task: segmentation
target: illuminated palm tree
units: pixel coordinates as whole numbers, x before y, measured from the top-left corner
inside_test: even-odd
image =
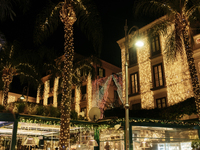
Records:
[[[39,15],[36,25],[35,35],[36,43],[41,43],[52,33],[53,33],[56,28],[61,21],[64,25],[64,65],[62,78],[63,84],[62,96],[61,105],[61,123],[60,130],[59,147],[64,150],[69,148],[70,134],[70,118],[71,100],[72,80],[74,49],[73,44],[73,26],[75,22],[79,25],[82,30],[93,42],[94,48],[97,53],[100,49],[101,44],[102,30],[99,15],[93,1],[91,0],[67,0],[57,3],[59,4],[50,3],[48,7],[43,11],[42,15]],[[60,16],[60,20],[59,19]]]
[[[196,106],[198,113],[199,118],[200,116],[200,87],[197,74],[197,70],[196,70],[193,56],[193,52],[191,47],[192,39],[190,35],[191,35],[191,31],[190,29],[192,21],[197,21],[194,19],[198,19],[194,15],[200,16],[200,1],[198,0],[143,0],[136,5],[136,13],[137,15],[142,11],[146,13],[152,12],[153,14],[157,13],[166,14],[167,16],[165,20],[160,22],[156,24],[154,29],[161,32],[161,33],[165,33],[163,29],[166,31],[168,25],[173,25],[174,29],[171,33],[168,40],[167,44],[170,44],[171,47],[168,49],[167,54],[169,56],[176,56],[177,54],[178,53],[183,54],[183,50],[185,50],[189,67],[190,74],[192,82]]]
[[[22,62],[23,56],[20,56],[18,52],[16,52],[17,50],[17,44],[4,43],[2,48],[0,52],[0,71],[2,74],[2,80],[4,84],[3,87],[3,105],[5,106],[7,105],[9,88],[10,85],[13,80],[13,77],[18,75],[19,76],[24,77],[30,81],[34,81],[38,82],[37,78],[37,74],[33,66],[28,64],[29,63]]]

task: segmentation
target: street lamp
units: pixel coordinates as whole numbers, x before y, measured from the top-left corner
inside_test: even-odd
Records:
[[[26,86],[23,88],[22,97],[21,95],[20,100],[24,100],[25,98],[23,94],[26,92],[26,102],[28,102],[28,98],[29,90],[29,86],[30,85]]]
[[[130,31],[134,28],[137,30],[134,32],[137,32],[137,36],[139,36],[139,28],[136,26],[131,27],[129,31],[128,29],[127,22],[127,20],[126,20],[124,28],[125,32],[125,149],[128,150],[129,150],[129,109],[128,92],[128,62],[129,50],[128,52],[129,44],[129,37]],[[144,44],[142,41],[138,41],[134,44],[138,47],[142,47]]]

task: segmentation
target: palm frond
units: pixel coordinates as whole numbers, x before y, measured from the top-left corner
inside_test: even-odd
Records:
[[[167,34],[168,27],[169,29],[171,26],[171,21],[168,19],[164,19],[162,20],[161,20],[152,25],[148,31],[148,37],[151,38],[155,36],[160,34],[165,35]]]
[[[137,0],[139,1],[135,1],[134,8],[135,12],[134,12],[136,17],[142,15],[140,14],[145,14],[145,15],[147,14],[158,15],[162,14],[161,15],[173,13],[174,15],[176,12],[176,8],[173,7],[172,2],[171,0],[141,0],[143,1]]]
[[[192,6],[187,8],[186,6],[187,9],[186,12],[185,11],[187,17],[189,18],[190,17],[194,17],[193,14],[195,14],[193,13],[197,11],[199,15],[200,9],[200,1],[198,0],[192,0],[189,2],[193,4],[189,4]]]
[[[64,3],[53,4],[55,3],[50,2],[49,5],[44,8],[41,13],[37,15],[35,27],[33,34],[34,43],[37,45],[41,44],[44,41],[56,30],[58,26],[61,22],[59,17],[59,13],[62,5]]]
[[[177,57],[178,52],[182,53],[182,47],[179,46],[179,43],[178,45],[175,39],[175,32],[177,31],[173,30],[167,37],[166,40],[168,40],[164,43],[166,43],[165,46],[164,52],[166,55],[166,57],[168,61],[172,61],[172,62],[176,60],[176,55]]]
[[[76,22],[77,24],[80,28],[83,33],[85,33],[90,41],[92,41],[93,45],[94,48],[97,55],[97,56],[101,56],[100,55],[102,44],[102,40],[103,36],[102,31],[102,27],[101,18],[97,8],[95,5],[94,1],[90,0],[75,0],[73,4],[74,9],[76,14],[77,20]]]
[[[0,20],[3,21],[4,21],[8,18],[11,18],[9,19],[14,20],[14,18],[16,15],[14,11],[13,10],[13,5],[11,1],[9,0],[1,0],[0,5]]]

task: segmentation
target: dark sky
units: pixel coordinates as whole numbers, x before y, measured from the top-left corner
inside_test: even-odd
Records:
[[[134,0],[95,0],[96,3],[101,17],[103,30],[103,45],[101,54],[101,58],[106,61],[118,66],[121,67],[121,53],[119,45],[118,47],[117,41],[124,37],[125,33],[124,30],[125,20],[127,19],[129,29],[134,25],[141,27],[145,25],[153,20],[153,17],[139,16],[138,17],[138,18],[134,17],[134,9],[133,11],[134,4]],[[84,39],[84,35],[80,34],[80,32],[75,27],[75,51],[79,51],[81,48],[86,47],[92,48],[90,41],[89,43],[87,39]],[[79,42],[83,40],[83,38],[85,42]],[[79,43],[77,47],[76,43]]]
[[[120,48],[117,43],[117,40],[119,40],[125,36],[124,30],[125,20],[127,19],[129,29],[134,25],[141,27],[152,21],[153,19],[142,16],[142,15],[137,18],[134,17],[134,12],[133,8],[134,4],[134,0],[93,0],[96,2],[101,18],[103,30],[103,42],[101,55],[101,59],[102,59],[117,66],[121,67],[121,53]],[[84,55],[85,54],[89,55],[88,54],[89,52],[93,50],[92,43],[88,41],[85,35],[75,26],[74,29],[74,42],[75,52],[77,52]],[[63,39],[63,30],[62,26],[60,26],[57,32],[53,34],[52,39],[51,40],[55,42],[56,40],[57,44],[55,47],[60,47],[61,53],[63,50],[62,51]],[[19,87],[17,92],[22,91],[24,85],[20,85],[20,82],[17,81],[16,83],[13,83],[12,87],[18,86]],[[48,45],[52,44],[50,41]]]

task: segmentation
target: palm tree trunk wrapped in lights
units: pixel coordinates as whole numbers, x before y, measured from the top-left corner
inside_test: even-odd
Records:
[[[3,93],[3,97],[4,95],[3,100],[3,105],[6,106],[8,101],[8,95],[10,83],[12,82],[13,78],[13,76],[8,74],[3,74],[2,79],[3,83],[4,81]],[[7,72],[9,71],[4,70]]]
[[[188,23],[186,19],[182,19],[183,21],[182,23],[183,27],[182,31],[183,39],[184,44],[187,57],[187,62],[188,62],[190,74],[192,82],[193,89],[195,100],[197,112],[199,117],[200,117],[200,87],[198,79],[197,70],[196,70],[193,56],[193,52],[190,45],[189,40],[190,42],[189,37],[189,28]]]
[[[69,148],[70,144],[69,142],[70,138],[70,116],[71,102],[71,98],[72,78],[73,58],[74,54],[73,39],[73,25],[76,20],[76,16],[70,1],[69,2],[65,2],[65,3],[62,7],[61,11],[60,12],[60,18],[64,25],[64,33],[65,31],[64,37],[65,41],[64,46],[64,54],[65,60],[64,58],[63,78],[63,88],[62,93],[61,112],[61,122],[60,131],[59,146],[61,150],[64,150]]]

